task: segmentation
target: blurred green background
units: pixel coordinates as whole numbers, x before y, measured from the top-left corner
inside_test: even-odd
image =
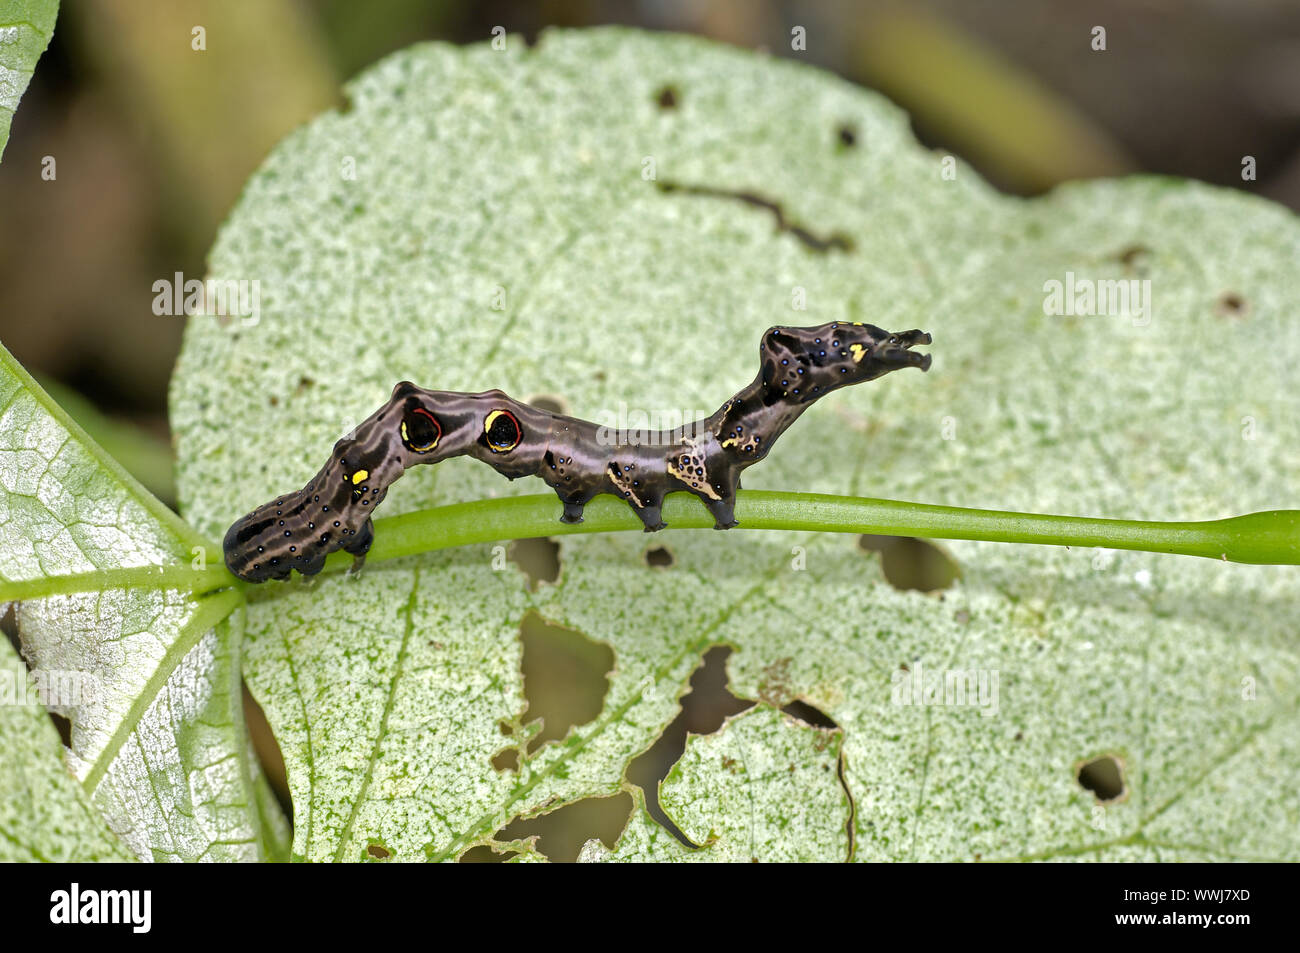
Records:
[[[1036,195],[1065,180],[1145,171],[1180,175],[1255,192],[1300,209],[1300,5],[1291,0],[919,0],[913,2],[604,0],[497,3],[463,0],[64,0],[53,39],[18,110],[0,173],[0,340],[96,438],[169,504],[175,505],[165,394],[183,328],[181,318],[154,316],[152,283],[178,273],[201,278],[207,248],[247,177],[286,132],[341,101],[340,82],[392,51],[419,41],[483,42],[498,25],[532,43],[544,27],[615,23],[692,33],[816,65],[883,92],[908,111],[921,141],[962,157],[1001,190]],[[603,685],[602,657],[573,651],[540,620],[525,621],[523,636],[531,683],[572,685],[549,701],[530,695],[535,711],[548,705],[548,730],[578,717]],[[678,755],[686,730],[709,731],[743,705],[725,690],[724,650],[714,650],[698,674],[683,716],[629,773],[649,793]],[[578,813],[520,825],[513,835],[540,834],[553,860],[575,855],[586,835],[616,835],[631,805],[626,795]],[[543,583],[557,571],[546,545],[516,545],[514,554]],[[255,737],[270,772],[277,773],[274,744],[250,707]],[[1257,181],[1242,181],[1244,156],[1257,160]],[[1095,26],[1106,28],[1106,51],[1091,48]],[[806,30],[806,50],[791,50],[792,29]],[[204,27],[206,50],[191,49],[193,27]],[[47,155],[57,162],[54,181],[40,176]]]

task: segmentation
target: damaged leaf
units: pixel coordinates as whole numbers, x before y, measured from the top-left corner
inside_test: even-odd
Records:
[[[1174,179],[1138,178],[1073,185],[1031,201],[1001,197],[958,163],[955,178],[912,138],[906,117],[880,97],[805,66],[682,37],[606,29],[545,32],[536,48],[422,45],[391,56],[349,84],[350,110],[322,116],[286,139],[252,178],[210,255],[212,277],[260,282],[260,320],[191,319],[171,395],[184,514],[210,538],[272,494],[305,484],[335,442],[407,379],[436,388],[556,395],[575,416],[630,409],[707,414],[754,375],[758,336],[768,325],[858,320],[933,333],[933,371],[844,390],[819,403],[745,479],[746,487],[861,494],[971,506],[1153,519],[1200,519],[1296,504],[1300,421],[1287,399],[1300,348],[1293,320],[1300,232],[1290,212],[1251,197]],[[536,588],[485,545],[373,565],[360,576],[259,587],[247,608],[245,673],[283,748],[295,807],[294,857],[345,859],[453,860],[520,818],[630,788],[623,772],[672,720],[691,673],[711,645],[730,644],[731,691],[763,704],[689,746],[663,790],[665,809],[700,846],[687,847],[647,817],[641,793],[621,843],[583,856],[882,860],[1300,858],[1295,570],[1134,553],[960,542],[945,546],[962,574],[941,596],[896,589],[851,536],[667,530],[673,565],[649,570],[641,534],[561,539],[557,582]],[[506,767],[492,762],[525,714],[518,627],[531,611],[610,647],[615,660],[600,713]],[[463,459],[409,472],[387,495],[386,516],[459,500],[538,491]],[[1046,314],[1049,281],[1136,282],[1130,313]],[[1130,796],[1102,806],[1078,781],[1075,764],[1104,752],[1123,758]],[[772,711],[798,698],[828,714],[839,731],[805,727]],[[739,777],[724,759],[749,742],[763,771]],[[1228,292],[1249,305],[1229,321],[1215,304]],[[838,148],[844,127],[855,129],[855,148]],[[823,767],[843,754],[843,779]]]

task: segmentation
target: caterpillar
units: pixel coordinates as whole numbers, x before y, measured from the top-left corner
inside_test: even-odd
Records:
[[[561,522],[580,523],[586,503],[602,492],[625,499],[650,533],[664,528],[662,506],[666,493],[683,490],[699,497],[714,517],[716,530],[737,526],[734,507],[741,471],[765,458],[780,435],[814,402],[834,390],[908,367],[930,368],[931,356],[910,351],[914,345],[932,343],[930,334],[917,330],[892,333],[870,324],[836,322],[807,328],[769,327],[760,342],[761,367],[754,380],[707,418],[674,429],[637,434],[635,439],[609,439],[608,429],[578,418],[554,414],[515,400],[498,389],[475,394],[427,390],[406,381],[396,384],[389,401],[335,445],[327,463],[301,491],[276,497],[235,522],[224,536],[224,562],[234,575],[249,582],[288,578],[293,569],[304,575],[319,573],[328,554],[340,548],[353,556],[358,570],[374,539],[373,514],[392,484],[408,467],[468,454],[510,479],[537,475],[555,490],[562,504]]]

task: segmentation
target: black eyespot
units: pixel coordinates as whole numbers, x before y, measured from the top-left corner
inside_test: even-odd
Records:
[[[508,410],[498,409],[490,412],[484,420],[484,433],[487,444],[494,453],[505,453],[514,449],[523,440],[522,428],[517,418]]]
[[[427,453],[436,447],[442,435],[442,429],[438,420],[434,415],[414,401],[407,404],[406,412],[400,427],[400,433],[403,444],[410,450],[417,453]]]

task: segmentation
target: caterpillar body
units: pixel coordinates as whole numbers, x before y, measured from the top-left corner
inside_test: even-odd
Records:
[[[307,576],[319,572],[328,554],[342,548],[361,564],[374,539],[372,515],[392,484],[408,467],[468,454],[507,477],[538,476],[554,489],[563,505],[561,522],[580,522],[585,504],[602,492],[624,498],[650,533],[663,528],[662,507],[666,493],[685,490],[700,498],[714,517],[717,530],[735,526],[734,505],[741,471],[765,458],[780,435],[817,399],[839,388],[875,378],[905,367],[930,368],[931,356],[910,351],[911,346],[931,343],[930,335],[919,330],[892,333],[868,324],[836,322],[808,328],[772,327],[765,332],[760,343],[761,368],[753,381],[704,420],[628,442],[608,439],[608,430],[588,421],[547,412],[492,390],[474,394],[424,389],[405,381],[396,385],[389,401],[335,445],[329,461],[302,490],[277,497],[232,524],[223,541],[225,563],[235,576],[251,582],[288,578],[293,569]]]

